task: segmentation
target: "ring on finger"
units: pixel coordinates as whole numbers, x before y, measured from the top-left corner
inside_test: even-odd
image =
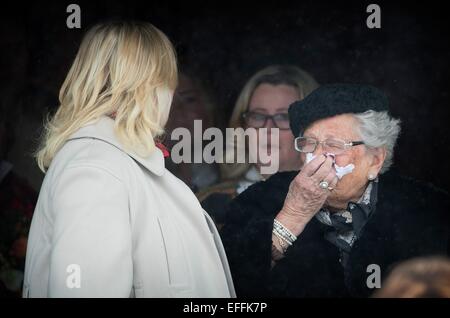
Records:
[[[328,189],[329,187],[329,183],[326,181],[324,180],[319,183],[319,187],[323,189]]]

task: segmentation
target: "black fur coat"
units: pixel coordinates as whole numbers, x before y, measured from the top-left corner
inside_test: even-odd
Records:
[[[382,279],[388,274],[393,265],[403,260],[418,256],[433,255],[449,255],[449,198],[446,193],[428,184],[417,182],[390,172],[380,176],[379,181],[377,206],[364,227],[359,239],[353,245],[346,268],[339,262],[339,250],[324,238],[325,226],[314,217],[287,252],[285,257],[271,269],[271,247],[273,220],[282,207],[290,183],[297,173],[293,172],[277,173],[266,181],[260,182],[252,186],[232,201],[227,209],[226,222],[221,232],[238,296],[295,297],[368,297],[376,290],[367,288],[366,282],[371,272],[366,271],[371,263],[380,266]]]

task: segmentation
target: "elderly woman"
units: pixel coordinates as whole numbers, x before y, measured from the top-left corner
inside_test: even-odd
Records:
[[[27,252],[23,296],[31,297],[234,297],[234,290],[225,255],[216,228],[189,188],[164,167],[164,153],[158,145],[158,137],[163,133],[177,81],[177,66],[173,46],[167,37],[152,24],[141,22],[113,22],[96,25],[85,36],[72,66],[60,92],[60,106],[50,121],[37,157],[39,165],[46,173],[32,221]]]
[[[301,154],[305,163],[300,172],[280,172],[266,181],[255,184],[231,202],[222,236],[236,286],[238,296],[345,297],[364,297],[371,294],[394,263],[416,256],[431,254],[447,254],[449,246],[448,196],[439,190],[388,171],[392,163],[394,146],[400,130],[399,121],[389,117],[387,98],[377,89],[371,86],[351,84],[335,84],[320,87],[303,100],[294,103],[289,107],[290,125],[296,137],[293,147]]]

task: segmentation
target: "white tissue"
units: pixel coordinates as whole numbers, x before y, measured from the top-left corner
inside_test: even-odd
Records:
[[[355,166],[353,164],[349,164],[344,167],[341,167],[334,163],[334,167],[336,171],[336,176],[337,174],[338,179],[342,179],[343,176],[350,173],[354,170]],[[316,157],[311,153],[307,153],[306,156],[306,163],[308,163]],[[332,155],[334,159],[335,155],[334,154],[328,153],[326,154],[328,155]]]
[[[341,167],[335,164],[336,174],[339,180],[340,179],[344,176],[344,175],[349,174],[353,171],[355,167],[353,164],[349,164],[344,167]]]

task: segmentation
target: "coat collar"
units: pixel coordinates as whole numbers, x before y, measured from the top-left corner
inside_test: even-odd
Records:
[[[130,150],[125,148],[119,141],[114,132],[114,120],[108,117],[104,116],[97,121],[89,124],[81,128],[70,137],[68,141],[76,139],[87,138],[102,140],[114,146],[120,150],[126,153],[145,168],[158,176],[162,176],[165,171],[164,157],[162,151],[157,148],[147,157],[142,157]]]

